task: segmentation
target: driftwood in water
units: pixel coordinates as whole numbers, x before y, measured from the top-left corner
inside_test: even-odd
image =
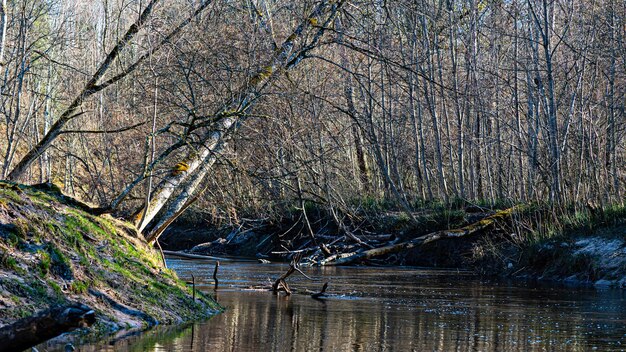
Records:
[[[305,277],[312,280],[311,278],[302,272],[298,266],[300,261],[302,258],[302,254],[297,254],[290,263],[289,269],[276,280],[273,284],[271,289],[273,293],[277,293],[281,288],[285,291],[287,295],[291,295],[292,291],[288,285],[285,280],[291,275],[295,272],[299,272],[301,274]]]
[[[328,286],[328,282],[325,282],[320,292],[312,294],[311,297],[315,299],[321,299],[321,298],[326,296],[325,292],[326,292]]]
[[[284,290],[287,295],[291,295],[292,292],[285,280],[292,274],[296,271],[296,269],[294,261],[292,261],[288,270],[277,279],[272,286],[272,291],[273,293],[277,293],[281,288]]]
[[[90,307],[80,304],[72,304],[70,305],[53,307],[26,318],[21,319],[12,324],[0,328],[0,351],[21,351],[72,330],[83,327],[91,326],[96,320],[95,313]]]
[[[220,265],[220,262],[218,261],[216,261],[214,270],[213,274],[214,284],[214,289],[217,289],[218,287],[218,282],[217,275],[218,269]]]
[[[516,206],[498,212],[479,221],[458,229],[438,231],[401,243],[370,249],[364,251],[341,256],[327,258],[320,261],[319,265],[327,266],[344,265],[380,256],[399,252],[407,250],[429,243],[443,239],[467,237],[485,229],[495,224],[499,221],[509,219],[512,214],[521,210],[522,206]]]

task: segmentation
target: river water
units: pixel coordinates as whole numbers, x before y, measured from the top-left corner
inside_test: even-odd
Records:
[[[302,269],[317,281],[312,281],[296,273],[287,280],[292,289],[318,291],[324,282],[329,282],[327,300],[316,300],[304,294],[274,295],[267,291],[248,289],[266,284],[286,271],[288,265],[229,262],[223,262],[218,272],[219,290],[213,291],[212,278],[213,262],[169,258],[168,263],[185,281],[195,275],[198,289],[215,296],[219,303],[227,308],[225,312],[207,321],[180,327],[161,327],[140,335],[118,341],[81,347],[86,351],[394,351],[626,351],[626,292],[622,290],[603,290],[523,283],[485,282],[467,272],[390,267],[331,267]]]

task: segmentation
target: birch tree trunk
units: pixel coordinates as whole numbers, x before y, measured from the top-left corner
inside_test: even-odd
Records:
[[[4,62],[4,55],[6,42],[7,20],[7,4],[6,0],[1,0],[0,3],[0,67],[4,67],[5,63]]]
[[[539,89],[545,99],[548,133],[548,147],[551,158],[550,163],[551,176],[550,194],[550,201],[560,202],[562,198],[561,182],[560,157],[557,115],[555,100],[555,86],[553,68],[553,61],[554,49],[551,43],[551,34],[552,22],[550,19],[552,10],[548,11],[553,5],[553,3],[549,4],[547,0],[543,0],[541,6],[541,14],[538,14],[530,1],[528,2],[530,10],[535,22],[537,32],[541,39],[540,44],[543,50],[545,64],[547,88],[539,78]]]
[[[155,241],[163,230],[162,226],[171,223],[170,218],[178,213],[192,196],[206,175],[216,159],[216,155],[236,127],[245,120],[245,116],[251,107],[271,81],[277,77],[283,72],[290,69],[299,63],[309,51],[315,48],[345,1],[321,1],[314,9],[293,31],[291,35],[287,37],[279,49],[275,50],[274,54],[268,63],[242,86],[237,94],[216,114],[217,121],[213,130],[203,139],[201,151],[190,153],[185,161],[187,168],[184,172],[173,172],[162,180],[154,192],[151,200],[138,214],[135,221],[143,217],[144,221],[139,230],[143,232],[148,229],[144,235],[147,241],[151,243]],[[163,209],[162,217],[154,218]],[[176,198],[171,199],[177,191],[181,191]],[[167,209],[163,208],[167,204]],[[153,221],[157,223],[151,225]]]

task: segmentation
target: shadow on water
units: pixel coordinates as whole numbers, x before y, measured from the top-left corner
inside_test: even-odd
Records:
[[[592,288],[571,288],[547,285],[537,286],[525,283],[486,283],[465,272],[424,270],[407,268],[309,268],[306,273],[330,282],[328,299],[321,301],[302,295],[286,296],[245,288],[268,283],[286,270],[287,265],[262,265],[251,263],[227,263],[220,268],[220,289],[216,292],[219,302],[227,308],[225,312],[207,321],[176,328],[162,327],[115,343],[80,347],[82,351],[366,351],[619,351],[626,349],[626,294],[619,290],[598,291]],[[195,274],[199,289],[212,294],[212,263],[174,259],[170,259],[168,264],[185,280]],[[322,284],[299,276],[288,279],[292,288],[318,290]]]

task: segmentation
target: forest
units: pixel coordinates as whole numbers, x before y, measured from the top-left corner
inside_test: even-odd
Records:
[[[64,236],[78,228],[51,214],[35,216],[47,202],[65,210],[81,230],[84,246],[111,240],[106,231],[130,233],[133,260],[156,268],[165,265],[165,254],[189,257],[236,255],[300,265],[374,264],[468,268],[483,275],[544,277],[626,286],[626,260],[607,263],[601,259],[626,253],[626,2],[616,0],[0,0],[0,266],[11,271],[48,261],[62,263],[77,250],[75,240],[54,246],[64,254],[56,255],[48,236]],[[101,297],[105,291],[93,292],[101,276],[87,274],[73,293]],[[12,253],[24,251],[20,243],[44,243],[45,253],[13,260]],[[128,246],[106,248],[112,259],[106,266],[128,253]],[[175,273],[162,279],[186,292]],[[89,250],[75,262],[86,268]],[[0,304],[14,306],[7,297]]]
[[[193,197],[221,212],[250,212],[258,216],[285,209],[303,198],[326,207],[369,201],[391,202],[408,211],[419,201],[518,202],[547,202],[560,205],[592,202],[598,207],[623,203],[625,177],[624,75],[626,66],[624,42],[626,5],[613,1],[586,2],[568,1],[400,1],[328,2],[208,1],[197,2],[86,1],[10,1],[3,5],[2,82],[2,178],[25,183],[58,182],[68,194],[126,214],[146,207],[137,221],[141,230],[157,228]]]

